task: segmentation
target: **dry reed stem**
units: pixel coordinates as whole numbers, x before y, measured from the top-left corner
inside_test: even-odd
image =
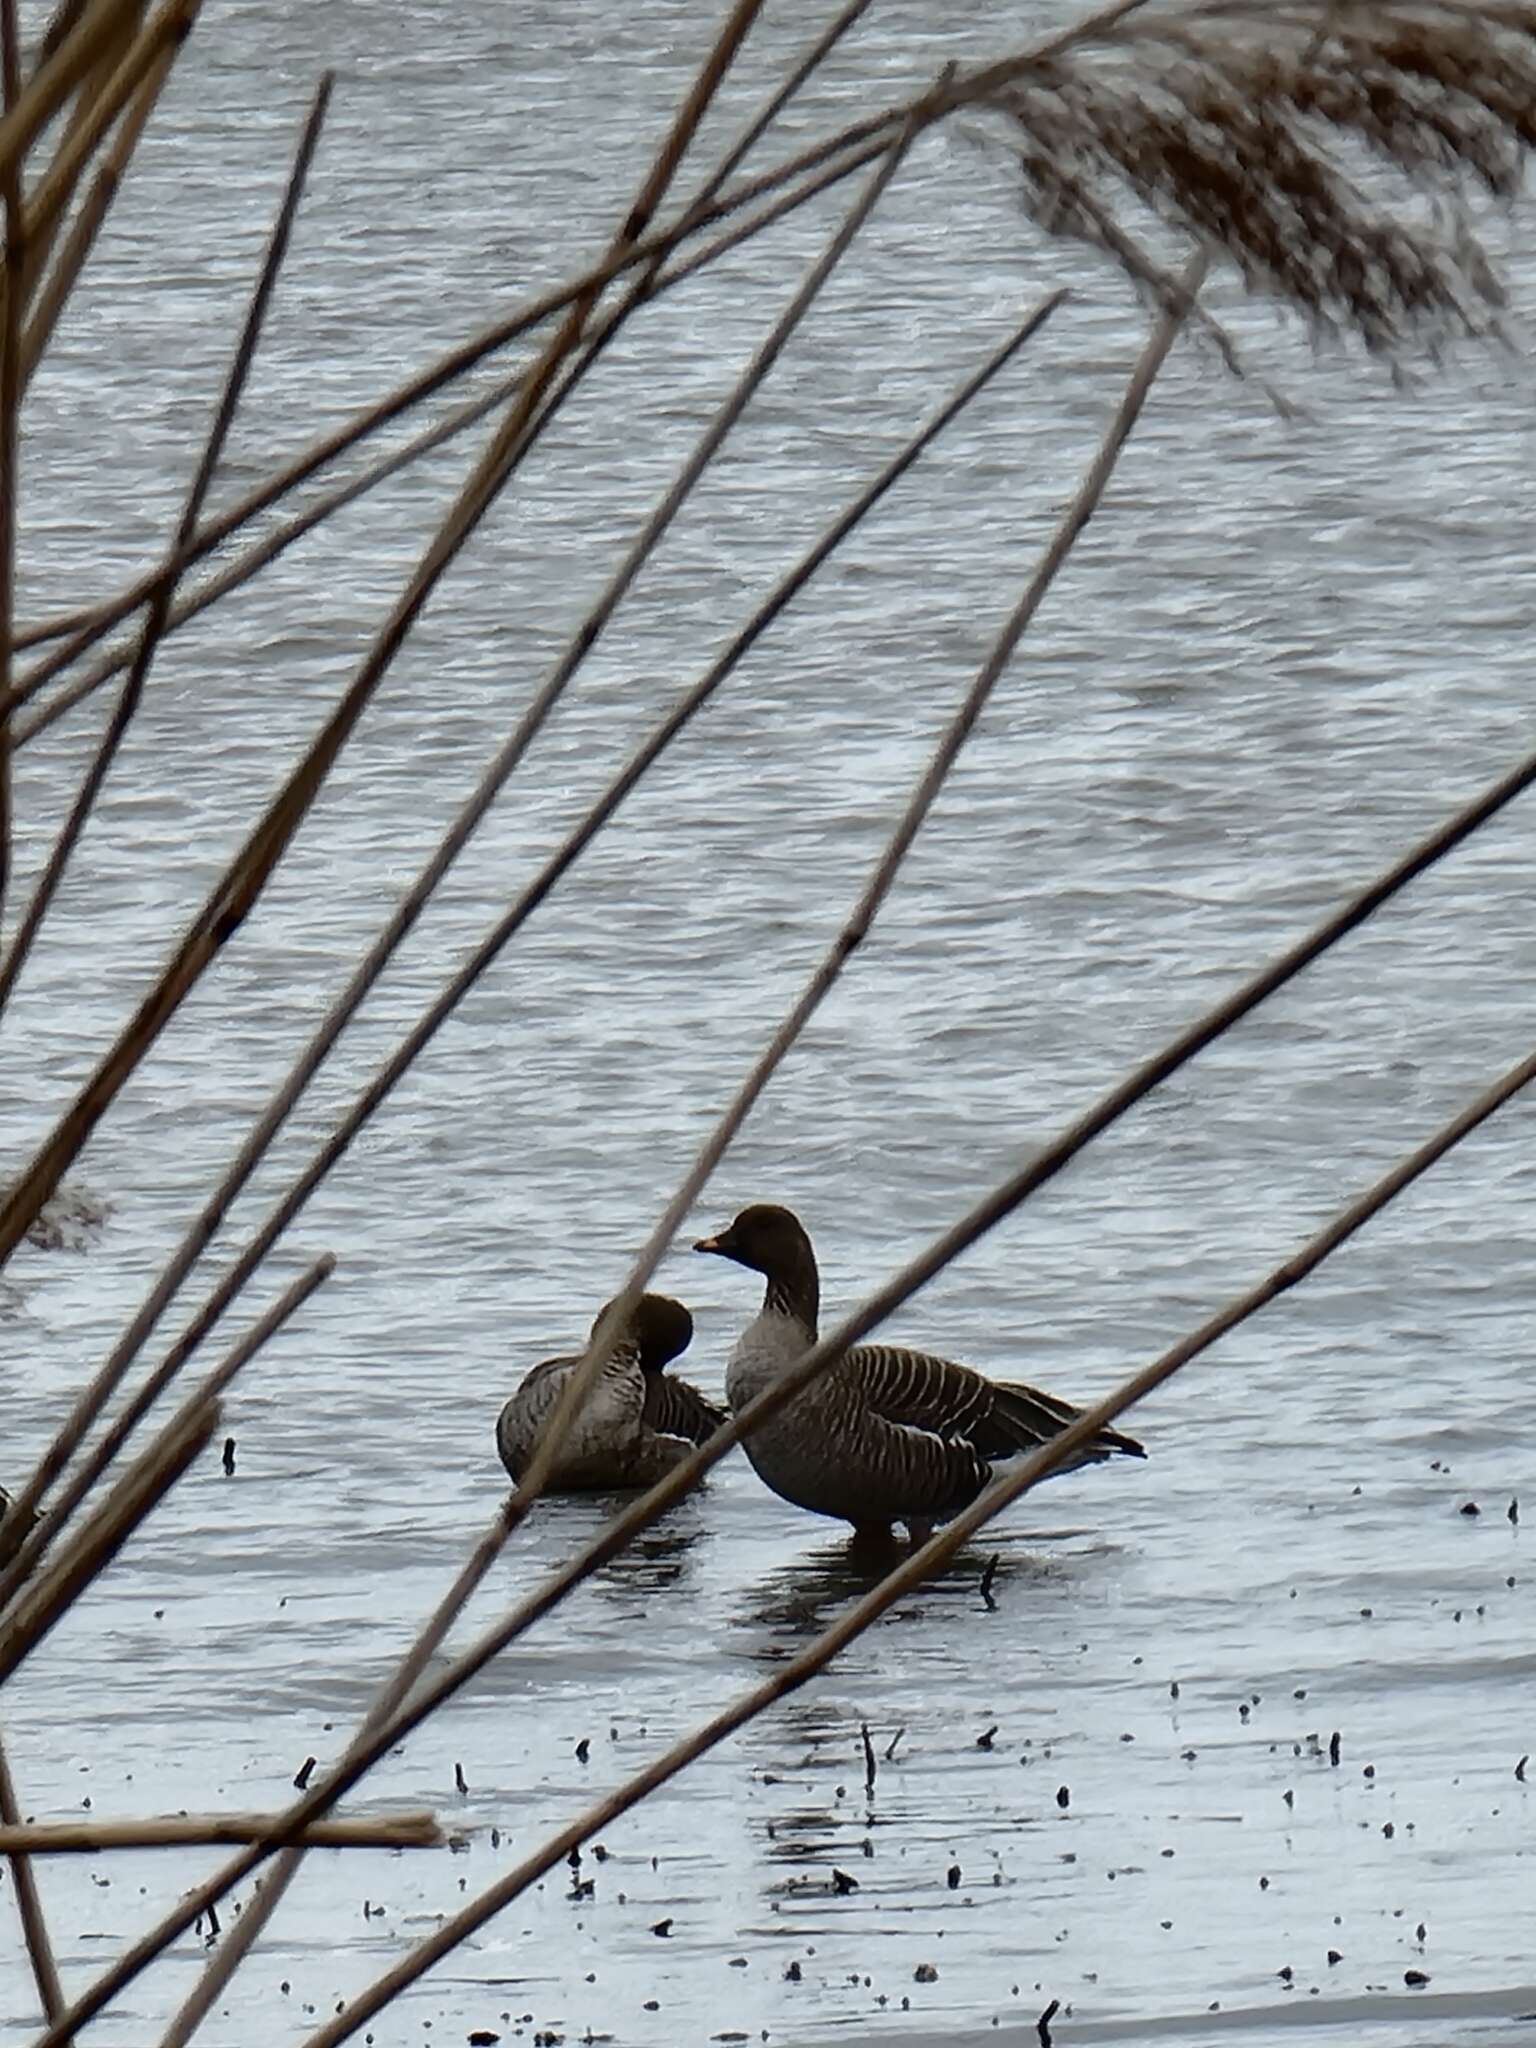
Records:
[[[221,1395],[239,1372],[335,1271],[335,1255],[327,1253],[315,1261],[277,1298],[228,1353],[167,1426],[174,1429],[187,1421],[197,1408]],[[30,1502],[34,1491],[30,1486],[8,1512],[4,1526],[0,1528],[0,1562],[7,1566],[0,1584],[0,1627],[10,1610],[10,1603],[35,1570],[43,1554],[66,1517],[61,1511],[53,1529],[45,1522],[32,1526]],[[67,1458],[78,1448],[89,1418],[78,1414],[62,1446]],[[106,1464],[90,1467],[87,1483],[92,1483]],[[76,1505],[85,1488],[70,1498],[70,1506]]]
[[[595,644],[642,568],[861,229],[905,157],[911,133],[904,130],[706,430],[669,491],[646,523],[495,763],[346,993],[335,1027],[338,1031],[405,934]],[[619,1339],[624,1313],[639,1289],[633,1287],[603,1324],[557,1401],[516,1493],[493,1525],[494,1548],[482,1545],[418,1636],[395,1677],[369,1712],[354,1748],[361,1747],[404,1698],[440,1644],[485,1567],[536,1500],[583,1399]],[[184,2048],[266,1924],[300,1866],[302,1846],[287,1847],[164,2035],[162,2048]],[[549,384],[562,356],[577,345],[587,308],[578,304],[532,376],[513,419],[486,459],[506,466],[518,459],[538,430],[528,400]],[[643,300],[649,279],[643,275],[621,309],[621,316]],[[696,123],[706,102],[696,91],[685,104],[688,121]],[[652,195],[629,218],[636,231],[643,227],[655,200]],[[723,72],[717,49],[704,71],[717,82]],[[739,35],[753,10],[739,8],[730,25]],[[675,164],[681,153],[664,151],[659,162]]]
[[[19,1814],[9,1815],[0,1827],[0,1854],[11,1856],[93,1854],[112,1851],[230,1845],[249,1842],[269,1834],[280,1817],[261,1813],[213,1813],[151,1817],[146,1819],[51,1822],[22,1822]],[[307,1829],[302,1839],[306,1848],[350,1849],[357,1848],[409,1849],[439,1847],[447,1838],[436,1816],[430,1810],[416,1809],[374,1816],[320,1820]]]
[[[38,1993],[40,2009],[45,2021],[56,2022],[64,2012],[66,2003],[44,1917],[40,1896],[25,1844],[7,1846],[20,1921]],[[2,1734],[0,1734],[0,1824],[0,1836],[11,1835],[20,1819],[19,1805]]]
[[[676,164],[680,161],[730,62],[763,0],[742,0],[730,16],[710,52],[646,179],[640,195],[628,218],[631,223],[647,220],[665,190]],[[476,475],[461,496],[459,510],[478,498],[481,512],[489,502],[489,497],[505,478],[512,460],[531,442],[532,435],[524,435],[538,394],[541,372],[537,370],[523,384],[521,400],[509,423],[502,429]],[[114,1358],[85,1392],[38,1469],[23,1498],[23,1507],[32,1508],[61,1466],[61,1442],[66,1435],[77,1442],[121,1375],[121,1371],[132,1351],[123,1356],[121,1345]],[[419,900],[374,969],[360,987],[355,980],[356,998],[351,1007],[355,1008],[400,936],[413,924],[426,895],[435,884],[436,876],[422,887]],[[248,1143],[237,1165],[239,1177],[234,1186],[241,1185],[282,1121],[280,1116],[252,1151]],[[195,508],[189,504],[189,514],[183,519],[180,540],[189,542],[195,522]],[[480,809],[464,828],[465,839],[496,792],[493,788],[486,792]],[[155,581],[156,603],[163,603],[170,593],[163,575]],[[545,363],[551,375],[558,361],[558,339],[546,353]],[[659,536],[662,526],[658,524],[640,554],[641,561]],[[704,465],[702,461],[677,499],[679,505]],[[316,1068],[335,1037],[334,1031],[313,1061]],[[501,780],[510,772],[521,752],[521,748],[507,760]],[[462,844],[461,839],[444,860],[443,872]],[[579,646],[575,659],[577,663],[591,643],[589,639],[585,646]],[[523,746],[537,729],[535,723],[524,735]],[[271,275],[275,267],[270,258],[264,281]],[[4,998],[6,983],[0,979],[0,1004]],[[550,706],[559,692],[556,688],[549,697]],[[38,1541],[46,1543],[48,1536],[45,1530]],[[211,464],[205,463],[204,469],[211,473]],[[290,186],[290,199],[294,198],[294,188]]]
[[[8,1679],[124,1544],[141,1522],[204,1449],[221,1419],[217,1403],[201,1402],[159,1438],[126,1471],[103,1502],[49,1566],[0,1615],[0,1687]]]
[[[517,371],[487,394],[469,402],[395,452],[341,485],[248,550],[171,610],[165,630],[171,632],[257,573],[322,520],[512,398],[521,387],[525,372]],[[650,283],[647,297],[656,298],[847,176],[839,167],[784,196]],[[17,751],[121,670],[131,655],[125,646],[109,652],[91,670],[56,693],[43,707],[16,722],[12,741]],[[74,631],[87,646],[131,610],[156,583],[159,571],[104,608],[51,621],[30,630],[32,640]],[[207,552],[272,501],[277,488],[270,483],[204,529],[192,547],[194,556]],[[628,313],[628,302],[589,324],[587,351],[606,341]],[[56,667],[21,684],[12,701],[22,706],[70,661],[61,657]],[[562,401],[567,386],[545,403]]]
[[[116,197],[132,157],[174,66],[180,47],[179,41],[163,49],[125,110],[121,124],[43,284],[32,303],[21,348],[21,376],[23,393],[27,389]]]
[[[19,167],[28,149],[77,86],[121,36],[124,24],[134,16],[142,0],[92,0],[78,22],[49,52],[0,121],[0,186],[14,167]]]
[[[707,207],[821,65],[868,10],[872,0],[849,0],[817,39],[811,44],[719,163],[690,205],[685,220],[698,208]]]
[[[194,25],[202,0],[163,0],[159,11],[131,42],[122,58],[61,144],[50,167],[29,196],[26,208],[26,230],[29,247],[29,267],[35,280],[37,263],[51,246],[59,222],[90,159],[121,114],[162,59],[173,60]]]
[[[0,1206],[0,1267],[6,1262],[36,1212],[164,1028],[253,907],[416,620],[449,565],[478,526],[519,456],[538,434],[532,411],[580,329],[579,303],[526,381],[516,406],[428,546],[359,671],[234,858],[147,996]],[[630,219],[645,220],[708,103],[696,84],[660,153]],[[741,0],[705,67],[718,79],[724,69],[719,50],[740,34],[762,0]]]
[[[25,1507],[34,1506],[63,1465],[62,1436],[77,1440],[105,1403],[341,1033],[417,920],[430,897],[482,820],[660,539],[847,249],[897,167],[901,153],[894,149],[701,437],[675,483],[628,550],[599,599],[433,856],[401,902],[258,1122],[144,1305],[78,1401],[54,1445],[45,1454],[21,1499]],[[222,1281],[212,1297],[73,1480],[50,1523],[33,1538],[31,1553],[38,1556],[136,1423],[222,1314],[332,1165],[523,919],[503,923],[407,1037]]]
[[[335,77],[327,72],[316,91],[216,411],[168,553],[164,573],[146,613],[136,652],[121,694],[79,786],[77,794],[0,971],[0,1014],[8,1001],[128,729],[140,705],[145,684],[165,628],[175,588],[249,374],[327,112]],[[173,0],[175,12],[193,12],[201,0]]]
[[[1465,1137],[1536,1078],[1534,1052],[1390,1170],[1271,1273],[1114,1390],[1012,1470],[992,1482],[967,1509],[906,1558],[805,1649],[588,1810],[463,1908],[306,2039],[302,2048],[335,2048],[573,1851],[726,1738],[812,1678],[898,1601],[950,1560],[993,1516],[1045,1478],[1094,1435],[1201,1353],[1312,1271]]]
[[[755,224],[715,244],[717,256],[881,157],[893,133],[910,124],[918,131],[1013,75],[1022,66],[1050,58],[1080,37],[1105,33],[1149,0],[1120,0],[1072,29],[1045,39],[1024,56],[988,66],[959,84],[945,83],[892,110],[862,120],[808,147],[701,207],[696,202],[680,220],[610,254],[592,268],[488,327],[321,441],[213,524],[194,542],[194,557],[202,554],[357,443],[501,349],[599,291],[628,270],[673,252],[682,242],[801,178],[802,188],[766,209]],[[27,647],[69,632],[77,636],[22,680],[17,700],[28,701],[93,643],[151,596],[160,572],[152,572],[105,605],[29,628],[17,641]]]
[[[0,179],[0,202],[4,231],[3,302],[0,306],[0,948],[2,946],[14,840],[12,723],[8,708],[12,695],[15,569],[20,393],[20,352],[19,287],[26,251],[20,164],[14,162]],[[18,29],[15,0],[0,0],[0,86],[7,116],[15,106],[20,93]]]

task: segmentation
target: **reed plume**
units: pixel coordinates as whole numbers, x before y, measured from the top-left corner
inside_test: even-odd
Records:
[[[1536,128],[1536,8],[1523,5],[1472,7],[1449,0],[1405,0],[1405,4],[1275,6],[1204,4],[1147,10],[1052,55],[982,79],[972,101],[1006,116],[1029,215],[1044,232],[1088,243],[1126,262],[1129,217],[1175,229],[1232,261],[1251,290],[1287,303],[1324,337],[1352,329],[1372,352],[1396,355],[1411,347],[1435,351],[1456,334],[1496,335],[1505,297],[1475,224],[1478,194],[1508,201],[1517,195]]]

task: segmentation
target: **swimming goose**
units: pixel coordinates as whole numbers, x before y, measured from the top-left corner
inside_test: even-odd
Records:
[[[686,1349],[693,1335],[692,1317],[681,1302],[648,1293],[639,1299],[612,1355],[603,1366],[571,1426],[548,1482],[550,1491],[599,1491],[649,1486],[675,1466],[727,1418],[687,1382],[669,1377],[663,1368]],[[500,1457],[514,1481],[518,1480],[579,1356],[550,1358],[532,1368],[502,1410],[495,1430]],[[594,1320],[591,1335],[594,1339],[611,1303]]]
[[[859,1535],[888,1535],[891,1523],[905,1522],[915,1542],[969,1504],[992,1477],[991,1464],[1034,1449],[1066,1427],[1081,1412],[1070,1403],[1024,1384],[994,1382],[963,1365],[922,1352],[878,1344],[858,1346],[743,1442],[759,1477],[784,1498],[815,1513],[850,1521]],[[759,1203],[743,1210],[726,1229],[694,1245],[763,1274],[766,1286],[762,1310],[742,1334],[728,1364],[725,1395],[735,1412],[797,1362],[818,1339],[819,1274],[810,1239],[793,1211]],[[1111,1428],[1099,1432],[1070,1463],[1095,1462],[1116,1453],[1143,1457],[1141,1444]]]

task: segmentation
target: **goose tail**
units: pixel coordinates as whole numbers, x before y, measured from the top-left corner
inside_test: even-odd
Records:
[[[1078,1418],[1083,1410],[1066,1401],[1022,1383],[999,1383],[995,1389],[995,1414],[1017,1434],[1020,1450],[1030,1450],[1050,1440]],[[1096,1462],[1117,1455],[1145,1458],[1145,1449],[1138,1440],[1112,1427],[1105,1427],[1089,1438],[1076,1455],[1074,1463]]]

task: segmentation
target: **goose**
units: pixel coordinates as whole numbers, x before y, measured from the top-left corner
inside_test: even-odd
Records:
[[[645,1293],[636,1304],[610,1358],[601,1369],[569,1431],[548,1481],[549,1490],[573,1492],[642,1488],[653,1484],[726,1420],[726,1414],[686,1382],[668,1376],[663,1368],[686,1349],[693,1335],[692,1317],[680,1301]],[[551,1358],[532,1367],[501,1411],[495,1431],[499,1455],[515,1483],[525,1469],[543,1427],[581,1355]],[[590,1339],[594,1338],[613,1304],[608,1303],[593,1322]]]
[[[904,1522],[914,1543],[969,1504],[992,1477],[992,1464],[1034,1449],[1064,1429],[1081,1411],[1063,1399],[1023,1384],[995,1382],[961,1364],[927,1353],[880,1344],[856,1346],[780,1412],[748,1435],[743,1445],[760,1478],[781,1497],[812,1512],[852,1523],[857,1537],[889,1539],[892,1523]],[[764,1275],[763,1308],[738,1339],[727,1368],[726,1399],[737,1413],[802,1357],[818,1337],[819,1273],[810,1238],[794,1212],[768,1203],[744,1208],[725,1229],[696,1243],[694,1250],[721,1256]],[[1095,1462],[1116,1454],[1145,1457],[1141,1444],[1108,1427],[1091,1438],[1070,1464]]]

